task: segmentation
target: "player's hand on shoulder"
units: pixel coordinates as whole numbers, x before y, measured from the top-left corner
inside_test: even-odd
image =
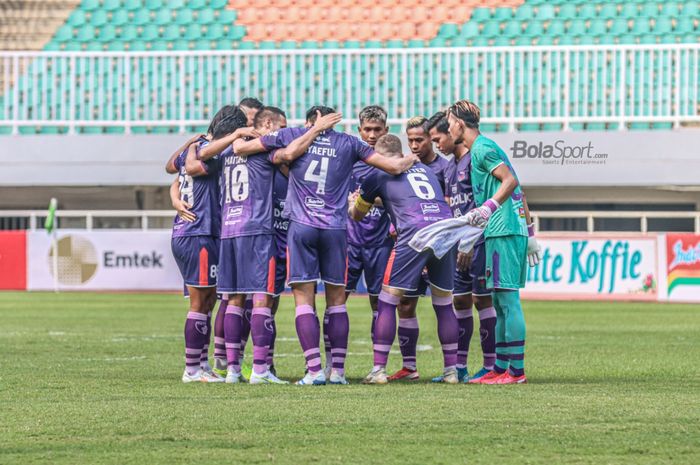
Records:
[[[257,130],[252,127],[243,127],[245,128],[240,128],[235,131],[238,140],[243,138],[248,139],[259,138],[261,135]]]
[[[321,111],[317,111],[317,117],[315,122],[313,128],[319,131],[324,131],[330,129],[337,124],[342,120],[342,114],[338,112],[336,113],[330,113],[326,115],[322,116],[320,112]]]

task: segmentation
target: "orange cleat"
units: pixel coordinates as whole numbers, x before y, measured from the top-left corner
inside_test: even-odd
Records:
[[[527,379],[525,375],[518,376],[514,376],[508,372],[505,375],[496,380],[494,384],[504,385],[507,384],[523,384],[527,383]]]
[[[400,380],[409,381],[415,381],[419,379],[419,375],[418,370],[405,367],[402,367],[400,370],[388,377],[388,381],[396,381]]]
[[[493,384],[497,384],[496,381],[509,373],[507,371],[504,373],[499,373],[494,370],[481,377],[477,379],[469,381],[469,384],[486,384],[490,385]]]

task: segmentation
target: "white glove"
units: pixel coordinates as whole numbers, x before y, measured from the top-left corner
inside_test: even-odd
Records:
[[[470,210],[465,216],[465,222],[470,225],[482,228],[486,227],[490,218],[500,205],[493,199],[489,199],[480,207]]]
[[[527,258],[529,266],[534,267],[539,264],[542,258],[542,249],[534,235],[534,225],[532,224],[528,226]]]

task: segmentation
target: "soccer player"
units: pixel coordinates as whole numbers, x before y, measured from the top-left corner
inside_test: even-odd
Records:
[[[459,383],[456,370],[458,330],[453,307],[452,292],[454,271],[456,260],[456,246],[444,256],[438,259],[431,250],[416,252],[407,244],[414,234],[429,225],[453,216],[445,200],[436,175],[428,166],[419,162],[397,176],[379,172],[371,174],[363,182],[355,201],[350,207],[349,214],[357,222],[367,213],[377,197],[381,199],[398,234],[396,245],[390,257],[385,276],[383,289],[379,297],[378,314],[375,326],[374,341],[374,367],[363,382],[367,384],[387,384],[386,368],[388,356],[396,334],[396,310],[402,295],[408,291],[415,291],[420,281],[422,272],[426,267],[431,289],[432,301],[438,322],[438,336],[442,346],[444,361],[443,382],[453,384]],[[395,135],[385,135],[376,144],[377,153],[400,159],[403,155],[400,141]]]
[[[518,290],[525,286],[528,254],[539,259],[539,246],[534,238],[527,207],[517,176],[505,153],[496,143],[479,133],[480,109],[476,104],[462,99],[448,109],[449,133],[456,144],[462,144],[469,149],[471,157],[470,173],[476,207],[467,212],[465,218],[468,224],[486,228],[484,234],[485,240],[487,288],[494,289],[493,299],[497,315],[496,332],[496,360],[494,370],[470,382],[484,384],[518,384],[527,382],[524,369],[525,323]]]
[[[264,107],[263,103],[259,100],[255,98],[250,97],[246,97],[239,102],[238,107],[246,115],[248,127],[253,127],[256,114]]]
[[[389,380],[405,380],[410,381],[419,379],[419,373],[416,366],[417,344],[419,333],[419,329],[416,311],[419,297],[427,295],[428,283],[424,273],[416,289],[404,293],[398,308],[399,319],[398,334],[403,363],[403,368],[390,376]],[[408,119],[406,133],[410,150],[420,159],[422,163],[430,168],[435,174],[441,189],[441,194],[444,198],[444,174],[449,162],[445,157],[435,153],[428,131],[428,120],[424,117],[420,116]]]
[[[460,336],[458,346],[457,372],[460,379],[465,382],[471,379],[479,379],[492,370],[495,362],[495,336],[496,314],[492,301],[491,290],[486,288],[486,278],[484,240],[482,236],[469,254],[458,253],[455,275],[455,289],[453,293],[455,312],[459,325]],[[462,216],[475,207],[473,196],[470,173],[471,157],[467,148],[462,144],[455,144],[448,131],[449,125],[445,112],[438,112],[430,118],[428,126],[431,139],[442,154],[453,155],[445,172],[445,194],[455,217]],[[480,336],[483,355],[483,367],[470,379],[467,371],[468,353],[473,330],[472,302],[476,308],[480,322]]]
[[[356,137],[329,129],[316,137],[305,153],[290,165],[289,189],[284,212],[290,219],[287,242],[288,284],[292,286],[296,308],[296,328],[307,365],[307,374],[297,383],[301,385],[326,384],[326,377],[322,369],[319,345],[320,325],[314,310],[316,282],[319,278],[325,282],[326,310],[331,348],[338,356],[333,358],[329,383],[346,384],[344,366],[349,330],[345,291],[347,262],[347,243],[346,238],[347,206],[353,166],[359,160],[394,174],[399,174],[412,165],[416,158],[392,159],[376,154],[372,148]],[[307,128],[286,128],[249,143],[248,153],[270,151],[288,146],[292,141],[309,133]],[[307,125],[313,125],[319,116],[335,113],[331,107],[317,106],[308,110],[306,117]]]
[[[359,280],[364,270],[364,277],[367,288],[372,316],[371,334],[372,334],[377,313],[378,296],[381,290],[384,272],[395,241],[389,236],[390,221],[384,208],[380,205],[374,205],[360,222],[350,221],[347,225],[348,259],[348,277],[346,291],[347,295],[356,291]],[[381,107],[373,105],[364,108],[360,111],[358,131],[362,140],[373,149],[377,140],[388,132],[386,111]],[[378,169],[359,161],[354,165],[352,175],[351,192],[356,191],[367,176]],[[330,347],[328,343],[326,352],[328,360]],[[326,327],[324,323],[324,336],[326,332]]]

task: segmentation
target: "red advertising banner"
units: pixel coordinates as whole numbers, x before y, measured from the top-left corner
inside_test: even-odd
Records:
[[[26,290],[27,275],[26,258],[26,231],[0,231],[0,289],[5,290]]]
[[[685,233],[681,234],[669,233],[666,237],[666,254],[667,292],[669,300],[698,300],[700,296],[700,235]]]

